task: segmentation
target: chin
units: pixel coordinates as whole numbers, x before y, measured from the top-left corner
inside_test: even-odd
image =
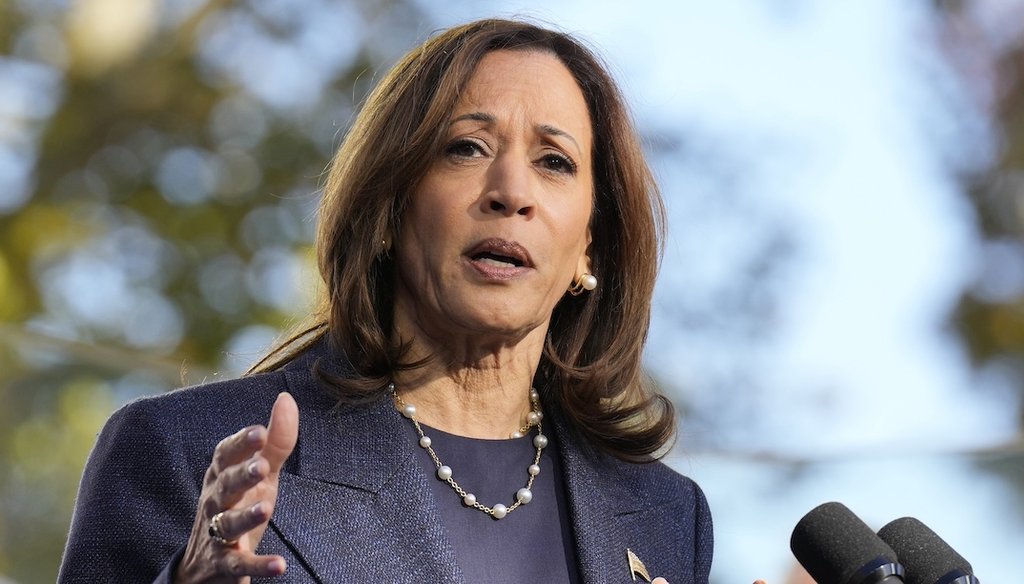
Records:
[[[538,320],[535,315],[528,315],[516,312],[508,312],[497,307],[491,310],[484,306],[477,305],[470,310],[462,313],[461,317],[452,321],[466,332],[514,338],[521,338],[537,328],[546,324],[547,320]]]

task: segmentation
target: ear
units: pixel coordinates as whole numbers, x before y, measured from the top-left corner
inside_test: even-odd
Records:
[[[592,242],[592,234],[590,229],[588,226],[586,237],[587,244],[586,247],[578,260],[574,280],[580,276],[587,273],[591,273],[591,259],[589,255],[589,249]]]
[[[578,261],[574,280],[585,274],[592,273],[590,268],[591,260],[589,256],[584,253],[579,259]]]

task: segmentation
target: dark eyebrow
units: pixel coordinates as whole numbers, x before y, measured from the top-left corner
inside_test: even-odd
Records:
[[[540,124],[534,128],[542,135],[563,137],[571,141],[576,147],[578,151],[582,152],[580,145],[572,135],[554,126],[547,124]],[[473,112],[464,114],[452,119],[448,125],[453,125],[458,122],[469,120],[492,124],[496,122],[496,117],[491,114],[483,112]]]
[[[540,133],[544,135],[564,137],[572,142],[576,147],[578,151],[583,152],[578,143],[572,135],[554,126],[543,124],[536,127],[536,128]]]
[[[450,121],[448,125],[452,125],[460,121],[468,120],[489,123],[494,123],[496,120],[495,116],[482,112],[474,112],[462,115],[455,118]]]

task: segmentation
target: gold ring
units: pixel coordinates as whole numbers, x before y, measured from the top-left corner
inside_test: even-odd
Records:
[[[225,512],[220,512],[211,517],[208,527],[208,533],[214,541],[216,543],[223,546],[232,546],[236,544],[238,540],[229,540],[224,537],[221,528],[221,519]]]

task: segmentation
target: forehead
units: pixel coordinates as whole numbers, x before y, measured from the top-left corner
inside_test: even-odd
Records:
[[[456,107],[456,116],[479,108],[497,116],[527,116],[531,123],[552,124],[574,133],[589,141],[591,132],[590,116],[584,96],[574,76],[558,57],[549,52],[537,50],[496,50],[487,53],[479,62],[465,87]]]

